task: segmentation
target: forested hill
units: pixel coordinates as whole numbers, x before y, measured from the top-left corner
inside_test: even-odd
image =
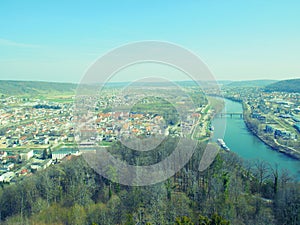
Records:
[[[58,83],[52,82],[30,81],[18,81],[4,80],[0,80],[0,94],[3,95],[41,95],[45,94],[70,93],[74,93],[77,86],[77,84],[69,83]]]
[[[199,143],[193,156],[187,164],[172,177],[163,182],[148,186],[127,186],[112,182],[94,171],[82,156],[64,159],[60,164],[54,165],[29,176],[16,179],[15,184],[0,183],[0,224],[7,225],[15,224],[30,225],[98,225],[103,224],[108,225],[115,224],[130,225],[134,224],[193,225],[241,225],[256,224],[267,225],[271,224],[278,225],[286,224],[293,225],[299,224],[300,218],[300,186],[287,173],[263,161],[243,162],[232,152],[220,151],[212,164],[204,171],[199,171],[199,166],[206,144]],[[178,140],[171,138],[165,140],[159,147],[149,154],[144,152],[138,154],[123,145],[119,142],[115,142],[109,150],[112,155],[125,162],[134,164],[150,165],[169,156]],[[112,169],[117,180],[118,174]]]
[[[265,87],[265,91],[270,92],[274,91],[281,92],[296,92],[300,93],[300,79],[293,79],[289,80],[285,80],[274,83],[269,85]]]
[[[225,86],[232,87],[264,87],[266,86],[274,83],[278,81],[275,80],[249,80],[245,81],[235,81],[225,85]]]

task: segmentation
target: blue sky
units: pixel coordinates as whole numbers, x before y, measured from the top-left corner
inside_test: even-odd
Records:
[[[25,80],[38,80],[68,82],[79,82],[87,69],[95,60],[113,48],[133,41],[150,40],[159,40],[173,42],[189,49],[197,54],[209,67],[217,79],[241,80],[246,79],[283,79],[300,77],[300,22],[300,1],[264,1],[260,0],[244,1],[223,0],[201,1],[143,1],[139,0],[117,1],[29,1],[2,0],[0,4],[0,79]]]

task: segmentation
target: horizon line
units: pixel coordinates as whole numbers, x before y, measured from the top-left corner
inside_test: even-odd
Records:
[[[297,78],[293,77],[295,78],[277,79],[271,79],[267,78],[257,79],[247,79],[241,80],[229,79],[225,79],[207,80],[200,80],[200,82],[214,82],[212,81],[219,82],[234,82],[253,81],[276,81],[289,80],[300,79],[300,77]],[[66,81],[60,81],[42,80],[29,80],[5,79],[0,79],[0,81],[4,81],[21,82],[39,82],[52,83],[71,84],[80,84],[80,82]],[[133,82],[135,81],[110,81],[106,83],[128,83]],[[193,80],[175,80],[171,82],[193,82]],[[94,84],[92,83],[81,83],[84,84]],[[145,81],[143,82],[142,81],[139,83],[146,83]],[[148,83],[152,83],[152,82],[146,82]],[[157,83],[158,82],[154,82],[153,83]]]

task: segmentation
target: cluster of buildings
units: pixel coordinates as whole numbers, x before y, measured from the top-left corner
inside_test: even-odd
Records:
[[[50,103],[45,102],[42,108],[34,108],[40,102],[31,102],[29,105],[28,103],[2,108],[0,110],[0,148],[6,148],[25,147],[37,145],[51,145],[68,139],[72,139],[73,133],[71,105],[67,104],[62,104],[56,109],[44,107]]]
[[[258,134],[267,137],[272,138],[274,142],[287,147],[295,151],[300,151],[300,143],[299,139],[300,131],[300,93],[274,92],[264,92],[257,88],[246,88],[242,89],[236,88],[235,89],[229,88],[224,90],[224,96],[235,100],[243,102],[249,113],[251,123],[255,124]]]
[[[13,97],[1,98],[2,107],[0,109],[0,182],[12,182],[17,179],[31,174],[35,172],[46,168],[61,159],[70,154],[80,154],[71,149],[67,152],[59,147],[63,143],[74,143],[74,134],[72,110],[73,105],[64,103],[56,104],[46,101],[38,99],[21,98]]]
[[[198,113],[192,113],[186,117],[185,121],[180,121],[180,125],[176,124],[172,125],[168,124],[163,117],[163,116],[156,114],[153,115],[148,113],[143,114],[139,113],[117,112],[110,112],[106,113],[99,113],[97,117],[96,122],[98,133],[100,137],[100,141],[111,141],[119,138],[128,137],[132,135],[139,137],[143,137],[161,135],[165,136],[169,135],[169,130],[172,129],[172,135],[184,135],[187,131],[191,130],[192,126],[199,120],[200,114]]]
[[[39,159],[34,152],[34,150],[28,149],[21,149],[17,151],[3,150],[0,151],[0,182],[9,182],[13,181],[13,179],[27,175],[34,172],[38,170],[47,168],[52,162],[52,159]]]
[[[83,120],[87,121],[87,118],[78,116],[75,112],[75,103],[54,103],[46,100],[11,97],[1,99],[2,107],[0,107],[0,182],[12,182],[20,177],[27,176],[35,172],[46,168],[52,164],[57,163],[70,155],[81,155],[77,147],[90,148],[101,143],[105,143],[108,145],[112,142],[121,138],[134,136],[141,138],[145,138],[158,135],[191,136],[195,126],[201,117],[200,113],[190,112],[184,114],[184,118],[173,119],[179,115],[171,115],[169,119],[165,112],[171,112],[166,110],[166,106],[162,103],[154,110],[147,111],[142,109],[134,111],[130,110],[132,102],[153,103],[153,99],[148,99],[142,94],[136,94],[116,95],[113,90],[109,90],[97,99],[93,109],[95,113],[91,115],[92,123],[91,127],[81,127],[78,134],[74,128],[74,123]],[[161,92],[167,94],[172,93],[174,102],[178,103],[182,109],[189,109],[185,102],[185,97],[179,96],[173,91],[167,88]],[[80,136],[81,132],[92,132],[92,135],[87,135],[87,138]],[[153,90],[148,89],[151,94]],[[93,101],[96,99],[89,99]]]
[[[125,93],[117,94],[117,91],[113,89],[108,92],[104,92],[102,96],[98,96],[99,99],[86,98],[78,99],[79,104],[82,107],[86,107],[86,105],[90,105],[89,102],[96,102],[95,109],[105,109],[96,115],[80,115],[79,123],[84,124],[80,131],[80,138],[75,137],[76,141],[80,139],[82,145],[88,145],[96,141],[111,142],[118,139],[132,136],[141,137],[148,137],[158,135],[169,135],[180,136],[189,135],[193,126],[200,119],[200,113],[197,113],[187,110],[189,112],[184,114],[184,118],[182,118],[171,110],[172,106],[168,109],[160,99],[159,97],[148,98],[146,94],[148,91],[150,96],[158,92],[162,99],[171,99],[181,109],[190,109],[188,104],[186,104],[186,96],[177,95],[171,88],[162,88],[158,90],[157,89],[147,88],[141,92],[133,88],[133,89]],[[143,108],[143,104],[147,105],[148,104],[152,105],[156,104],[155,109],[151,108]],[[93,124],[85,124],[88,121]],[[162,108],[156,107],[161,104]],[[84,133],[86,133],[87,138],[84,137]],[[167,111],[170,115],[165,115]],[[138,107],[134,108],[135,103]],[[78,110],[80,114],[82,110]],[[164,95],[169,96],[165,98]],[[77,115],[75,119],[77,121]]]
[[[120,112],[110,112],[106,113],[99,113],[97,117],[96,121],[98,132],[101,138],[101,140],[110,141],[119,137],[124,137],[129,136],[133,134],[136,136],[148,136],[165,134],[167,126],[164,121],[163,117],[159,115],[142,114],[138,113]]]
[[[8,183],[16,181],[17,179],[21,179],[26,176],[29,176],[34,173],[41,170],[45,169],[51,165],[59,162],[65,158],[70,155],[74,155],[77,156],[81,154],[78,149],[62,147],[60,149],[50,153],[50,149],[39,149],[35,150],[31,149],[24,149],[16,151],[6,150],[5,152],[4,150],[0,151],[0,182],[4,182]]]
[[[251,117],[257,119],[264,127],[264,132],[267,134],[274,135],[275,139],[296,140],[298,139],[299,131],[298,127],[300,120],[300,95],[297,93],[262,93],[259,98],[248,100],[247,104],[251,106]]]

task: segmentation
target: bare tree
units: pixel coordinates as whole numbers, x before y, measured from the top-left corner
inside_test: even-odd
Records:
[[[270,167],[268,163],[267,162],[258,160],[254,164],[254,174],[258,182],[258,187],[257,191],[260,193],[262,189],[262,184],[263,186],[264,181],[270,177]]]

